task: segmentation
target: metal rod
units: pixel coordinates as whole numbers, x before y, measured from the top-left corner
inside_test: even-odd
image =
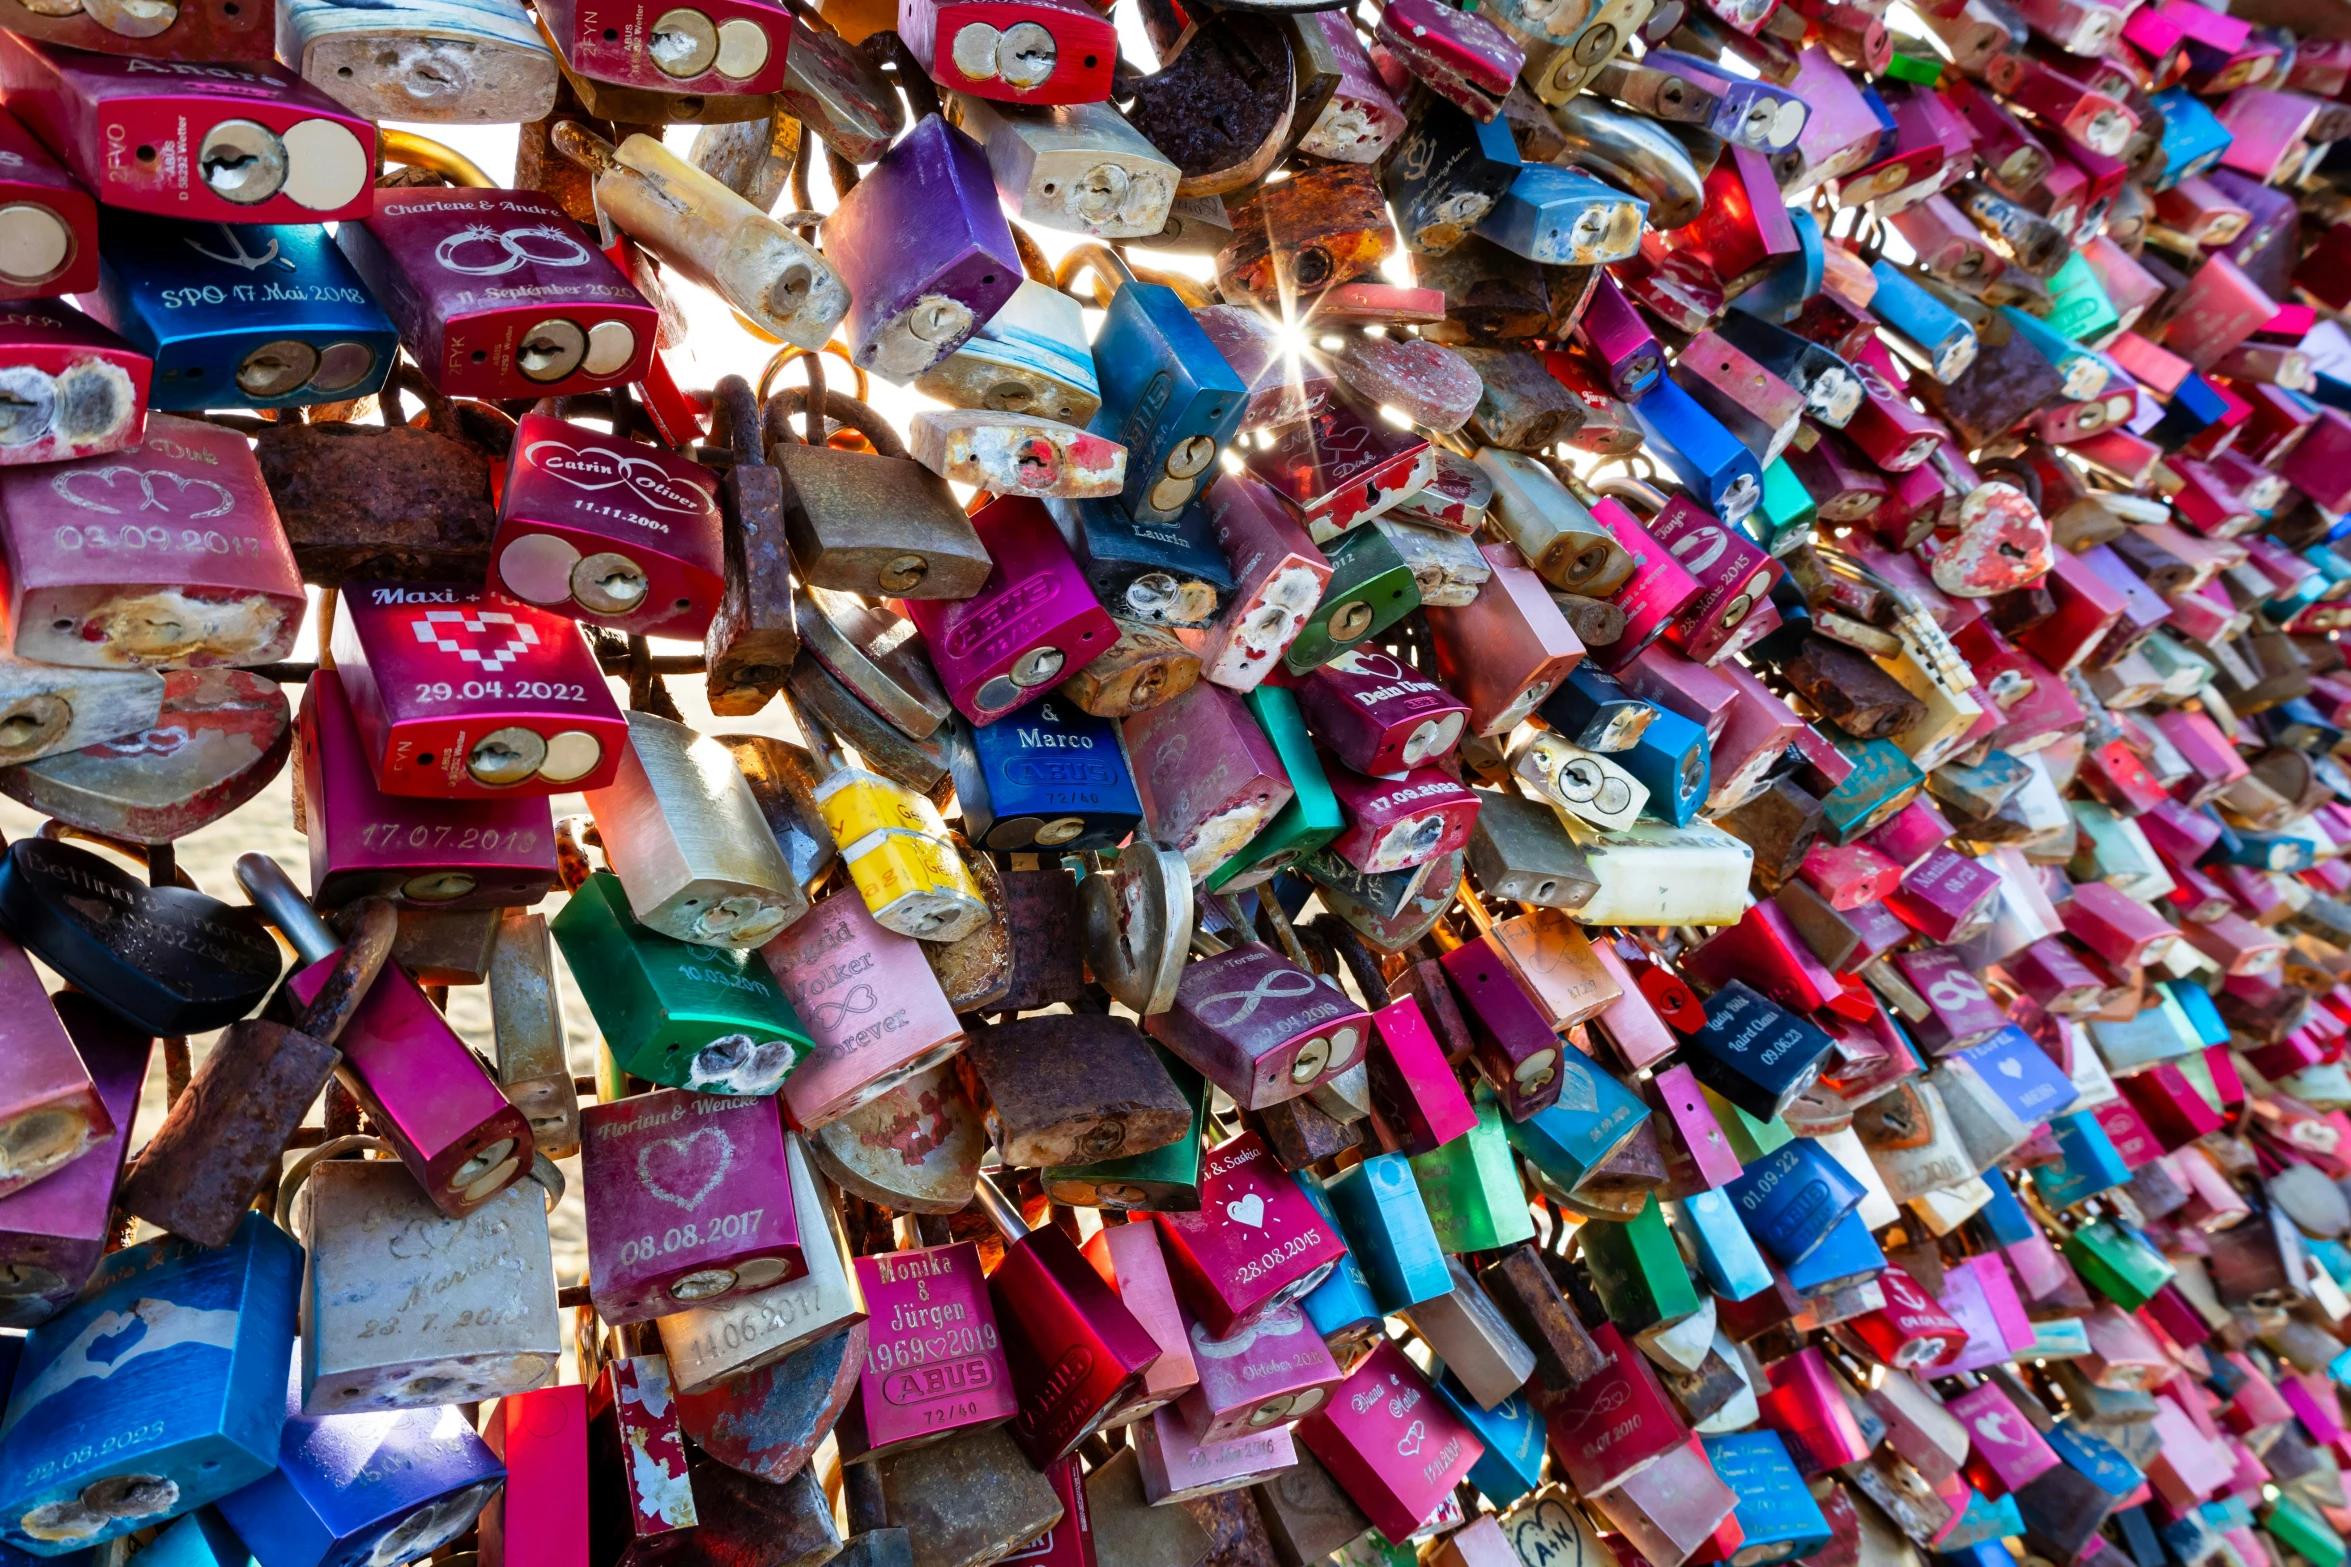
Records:
[[[265,854],[249,852],[238,857],[234,873],[256,909],[282,933],[305,962],[316,962],[337,952],[342,943],[273,858]]]

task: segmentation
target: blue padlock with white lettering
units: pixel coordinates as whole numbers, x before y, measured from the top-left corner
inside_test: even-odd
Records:
[[[1113,296],[1092,349],[1103,401],[1087,429],[1127,448],[1126,480],[1118,502],[1138,521],[1165,522],[1177,518],[1218,471],[1217,455],[1238,429],[1248,403],[1248,388],[1171,287],[1137,281],[1129,272]],[[1124,271],[1124,263],[1105,250],[1106,264]]]
[[[1738,1496],[1733,1518],[1744,1536],[1735,1559],[1743,1567],[1759,1567],[1813,1554],[1827,1545],[1833,1533],[1777,1431],[1764,1429],[1701,1437],[1707,1457],[1717,1477]]]
[[[1867,1190],[1835,1159],[1809,1138],[1796,1138],[1747,1163],[1741,1176],[1724,1188],[1758,1245],[1784,1267],[1792,1269],[1811,1255],[1862,1202]]]
[[[1359,1262],[1380,1312],[1391,1315],[1450,1293],[1454,1284],[1408,1157],[1401,1153],[1382,1153],[1336,1174],[1323,1187],[1350,1255]]]
[[[303,1417],[299,1376],[289,1382],[278,1469],[215,1504],[262,1567],[391,1567],[422,1560],[470,1527],[505,1479],[505,1467],[455,1406]]]
[[[1167,521],[1145,521],[1129,515],[1120,499],[1048,500],[1047,508],[1085,579],[1105,608],[1119,618],[1172,629],[1204,630],[1223,615],[1237,588],[1225,554],[1217,547],[1206,506],[1196,501]]]
[[[1755,509],[1762,495],[1761,467],[1756,456],[1670,376],[1662,376],[1630,408],[1653,454],[1673,472],[1682,486],[1726,524],[1737,526]]]
[[[948,760],[968,839],[977,847],[999,852],[1045,848],[1073,852],[1115,848],[1129,837],[1141,821],[1142,810],[1115,721],[1089,714],[1056,693],[986,726],[971,726],[959,716],[953,720]]]
[[[1804,1261],[1787,1266],[1784,1271],[1791,1287],[1803,1295],[1822,1293],[1864,1282],[1884,1272],[1888,1264],[1885,1254],[1858,1210],[1848,1213]]]
[[[1497,1509],[1503,1509],[1541,1483],[1547,1427],[1522,1390],[1509,1395],[1491,1409],[1484,1409],[1457,1376],[1439,1361],[1431,1364],[1436,1392],[1449,1409],[1485,1442],[1485,1452],[1466,1478]]]
[[[109,1254],[73,1306],[30,1332],[0,1429],[0,1539],[36,1555],[57,1556],[174,1518],[260,1479],[277,1465],[294,1344],[302,1249],[260,1212],[248,1211],[228,1245],[210,1251],[170,1235]]]
[[[1564,1191],[1572,1192],[1592,1171],[1604,1163],[1635,1134],[1651,1113],[1645,1102],[1614,1077],[1570,1047],[1559,1050],[1556,1068],[1562,1084],[1556,1101],[1521,1121],[1504,1121],[1510,1145]]]
[[[1545,265],[1602,265],[1624,260],[1637,253],[1648,210],[1647,202],[1628,195],[1581,171],[1549,163],[1528,163],[1476,228],[1476,234],[1518,255]]]
[[[1679,827],[1690,825],[1706,802],[1711,783],[1710,746],[1704,726],[1670,709],[1661,708],[1632,747],[1611,757],[1648,789],[1648,799],[1640,815]]]
[[[2078,1111],[2053,1117],[2049,1124],[2062,1158],[2056,1166],[2040,1165],[2030,1173],[2037,1193],[2052,1209],[2062,1209],[2127,1181],[2131,1172],[2092,1111]]]
[[[2174,86],[2149,95],[2161,114],[2163,160],[2157,173],[2148,182],[2149,190],[2168,190],[2184,179],[2202,174],[2212,168],[2229,147],[2234,137],[2208,105],[2184,86]]]
[[[2144,1472],[2109,1441],[2068,1415],[2054,1423],[2043,1435],[2061,1460],[2084,1475],[2116,1503],[2133,1493],[2145,1482]]]
[[[1772,1272],[1728,1194],[1720,1189],[1704,1189],[1662,1205],[1672,1231],[1689,1246],[1712,1293],[1734,1302],[1750,1298],[1771,1286]]]
[[[99,291],[83,300],[92,313],[156,362],[149,405],[157,410],[276,409],[358,398],[379,391],[398,355],[399,333],[340,249],[319,225],[237,225],[167,219],[102,208]]]

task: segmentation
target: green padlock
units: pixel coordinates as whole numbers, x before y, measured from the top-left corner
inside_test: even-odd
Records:
[[[1410,566],[1380,529],[1356,526],[1321,547],[1333,571],[1321,599],[1284,657],[1290,671],[1302,674],[1325,663],[1391,625],[1420,606],[1419,590]]]
[[[1781,1117],[1761,1121],[1705,1086],[1698,1085],[1735,1158],[1743,1165],[1750,1164],[1792,1140],[1794,1135]]]
[[[1142,1153],[1089,1164],[1049,1167],[1042,1176],[1044,1188],[1053,1200],[1071,1205],[1144,1212],[1197,1212],[1201,1205],[1199,1178],[1208,1104],[1207,1086],[1200,1072],[1155,1042],[1151,1048],[1191,1108],[1191,1122],[1184,1135],[1171,1144]]]
[[[2344,1541],[2319,1513],[2300,1498],[2281,1491],[2264,1516],[2264,1526],[2288,1551],[2305,1559],[2314,1567],[2343,1567],[2347,1554]]]
[[[1781,556],[1811,540],[1816,520],[1816,505],[1783,454],[1763,470],[1762,500],[1747,526],[1763,534],[1760,541],[1771,555]]]
[[[1613,1323],[1630,1338],[1639,1339],[1670,1328],[1700,1310],[1700,1298],[1654,1192],[1631,1222],[1590,1220],[1579,1231],[1581,1249],[1595,1290]]]
[[[2175,1277],[2176,1269],[2143,1235],[2111,1219],[2101,1218],[2080,1227],[2064,1239],[2063,1252],[2085,1281],[2126,1311],[2136,1311]]]
[[[1261,684],[1242,699],[1271,742],[1295,793],[1246,845],[1211,873],[1205,884],[1209,892],[1236,891],[1256,885],[1336,838],[1346,820],[1325,775],[1293,691]]]
[[[692,944],[649,930],[633,918],[619,879],[609,871],[595,871],[549,924],[619,1071],[662,1085],[716,1094],[773,1094],[812,1045],[801,1021],[758,952]]]
[[[1411,1158],[1412,1169],[1441,1248],[1448,1254],[1490,1250],[1516,1245],[1533,1237],[1535,1229],[1499,1105],[1488,1087],[1480,1083],[1474,1104],[1478,1124],[1466,1133],[1432,1151]]]

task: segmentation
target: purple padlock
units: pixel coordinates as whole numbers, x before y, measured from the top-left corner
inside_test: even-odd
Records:
[[[1469,705],[1384,652],[1359,646],[1308,673],[1295,692],[1317,739],[1357,772],[1381,776],[1441,762],[1457,745],[1469,715]]]
[[[1478,814],[1478,796],[1439,766],[1420,767],[1395,778],[1361,774],[1326,755],[1326,776],[1349,824],[1329,847],[1357,869],[1373,875],[1411,868],[1466,846]]]

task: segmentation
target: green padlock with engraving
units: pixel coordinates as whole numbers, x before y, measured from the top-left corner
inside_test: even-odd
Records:
[[[1500,1108],[1489,1087],[1480,1082],[1474,1102],[1477,1123],[1470,1131],[1430,1152],[1412,1157],[1411,1166],[1440,1245],[1448,1255],[1514,1246],[1533,1237],[1534,1225]]]

